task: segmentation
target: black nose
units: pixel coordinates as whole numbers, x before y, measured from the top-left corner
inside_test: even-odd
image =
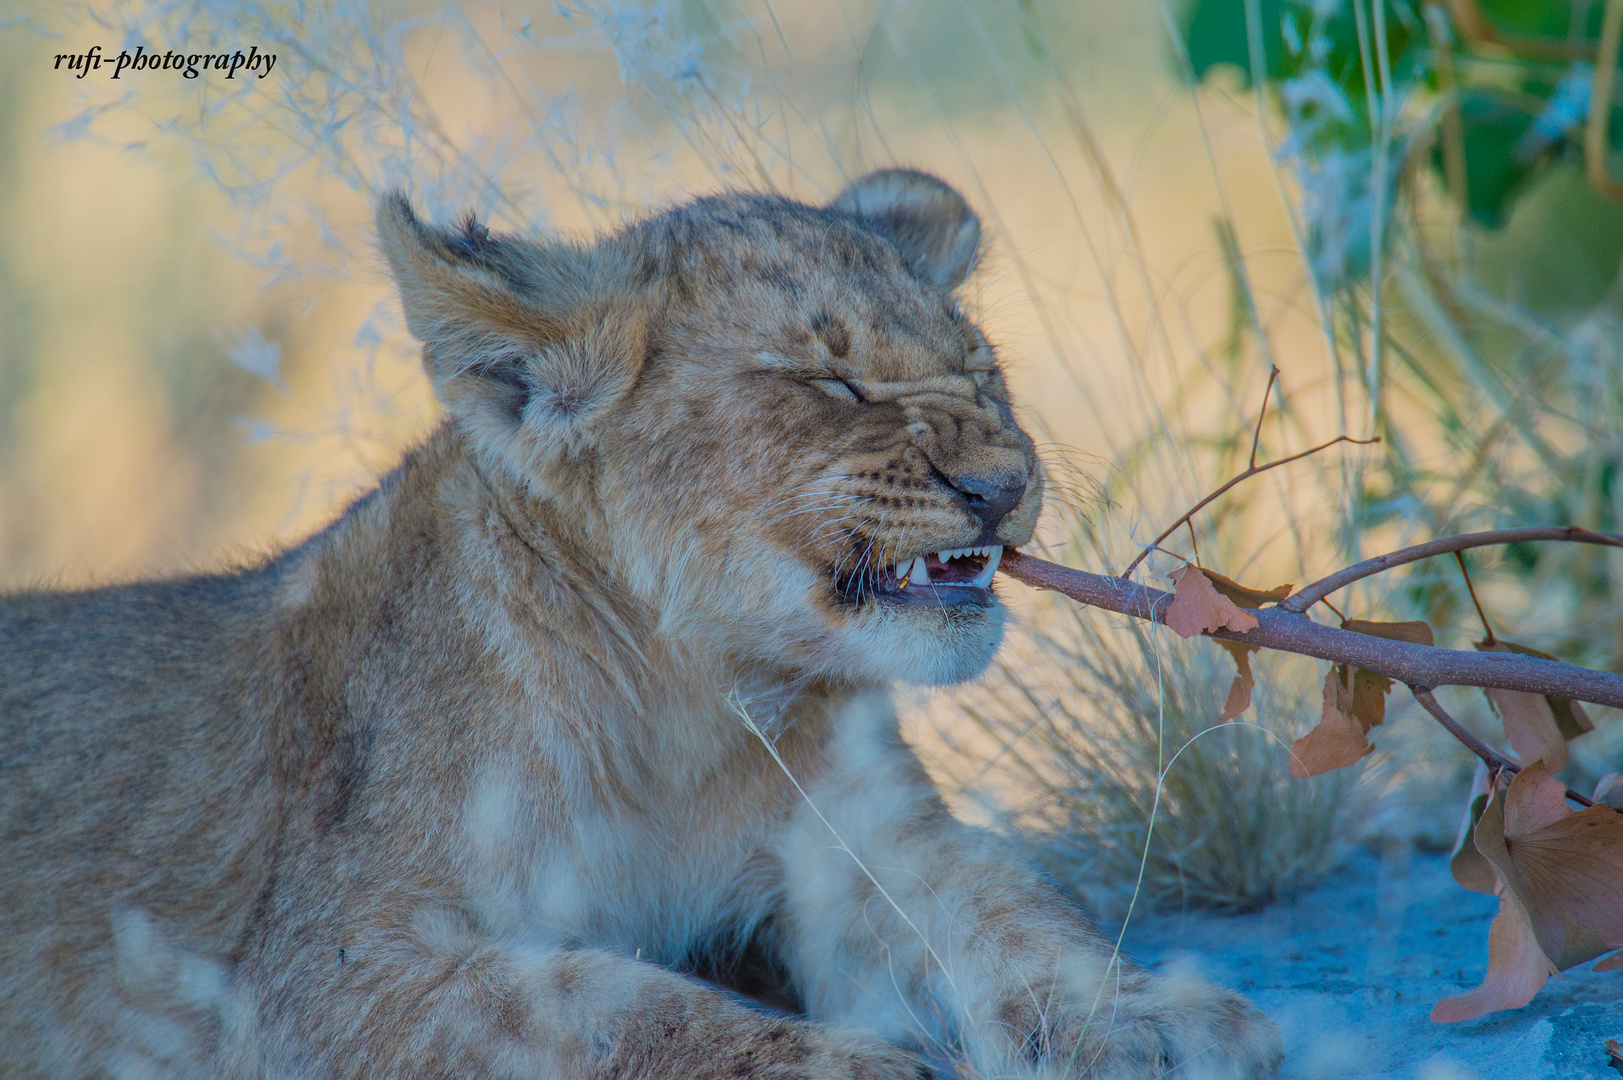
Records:
[[[1027,488],[1027,479],[1023,476],[1001,473],[969,474],[950,477],[949,482],[965,499],[971,512],[981,519],[988,530],[995,529],[1007,514],[1019,503]]]

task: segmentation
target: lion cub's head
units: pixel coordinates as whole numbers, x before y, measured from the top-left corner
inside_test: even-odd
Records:
[[[481,462],[525,487],[574,556],[654,609],[669,632],[699,636],[740,657],[843,679],[943,683],[974,676],[988,663],[1001,637],[1002,613],[991,579],[1003,546],[1027,542],[1040,509],[1042,478],[1031,441],[1015,421],[994,350],[953,299],[981,244],[979,221],[956,191],[924,173],[888,169],[858,179],[826,207],[740,192],[700,199],[585,246],[547,239],[492,235],[471,219],[454,230],[419,222],[403,195],[385,198],[378,215],[380,238],[439,396]]]

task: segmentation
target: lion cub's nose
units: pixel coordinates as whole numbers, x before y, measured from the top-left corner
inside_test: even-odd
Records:
[[[988,532],[994,530],[1007,514],[1019,503],[1027,488],[1026,475],[1007,472],[988,472],[976,474],[965,474],[949,477],[949,482],[965,499],[971,512],[981,519]]]

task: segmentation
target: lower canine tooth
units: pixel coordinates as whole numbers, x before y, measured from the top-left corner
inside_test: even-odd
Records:
[[[931,583],[927,570],[924,557],[916,557],[908,574],[909,580],[915,584],[925,585]]]

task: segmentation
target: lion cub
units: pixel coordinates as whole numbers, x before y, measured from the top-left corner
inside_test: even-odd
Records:
[[[899,735],[886,684],[949,684],[981,673],[998,646],[1004,615],[992,581],[1001,551],[1030,539],[1044,481],[989,344],[953,301],[982,241],[978,220],[955,190],[922,173],[889,169],[862,177],[825,207],[741,192],[700,199],[587,245],[427,225],[395,194],[377,212],[381,244],[448,421],[333,524],[300,545],[236,572],[69,593],[17,593],[0,604],[0,1070],[19,1077],[895,1078],[925,1075],[916,1051],[957,1057],[981,1076],[1270,1077],[1281,1056],[1275,1027],[1239,996],[1201,984],[1154,979],[1113,958],[1112,945],[998,838],[954,820]],[[806,1021],[748,1008],[692,976],[745,980],[807,1016]]]

